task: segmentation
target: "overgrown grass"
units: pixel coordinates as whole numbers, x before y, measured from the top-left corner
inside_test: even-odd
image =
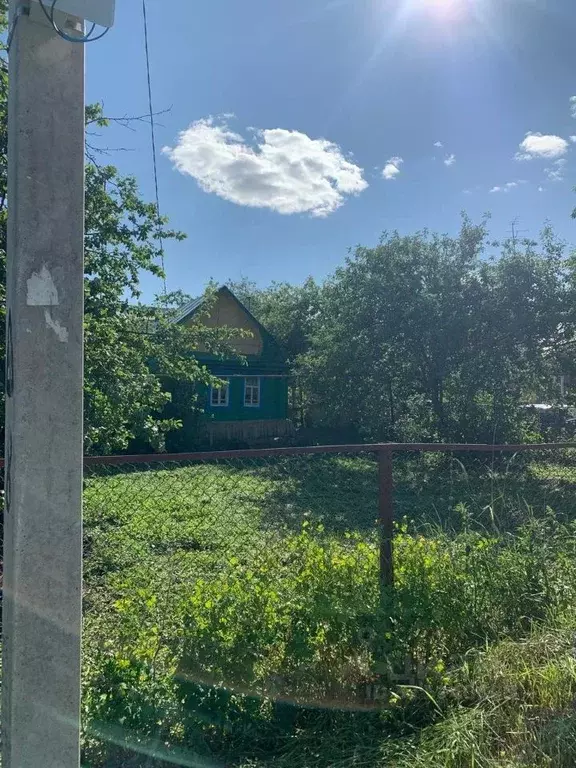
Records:
[[[396,534],[396,588],[393,596],[379,590],[376,518],[377,488],[376,467],[371,457],[311,457],[270,462],[233,463],[117,473],[89,478],[85,492],[86,601],[84,691],[85,762],[89,766],[162,765],[327,766],[565,766],[576,763],[576,719],[572,713],[576,673],[572,637],[572,607],[576,597],[575,524],[576,465],[563,461],[450,461],[439,455],[400,460],[396,466],[396,501],[401,514]],[[386,682],[384,699],[374,702],[367,695],[378,671]],[[398,681],[400,671],[413,678],[407,686]]]

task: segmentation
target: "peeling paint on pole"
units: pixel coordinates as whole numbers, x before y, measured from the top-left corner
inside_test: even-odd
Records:
[[[45,309],[45,320],[47,327],[51,328],[54,332],[62,344],[68,342],[69,337],[68,330],[60,324],[59,320],[54,320],[51,316],[50,310]]]
[[[31,276],[27,281],[27,297],[26,302],[28,306],[41,306],[43,307],[59,305],[58,292],[51,275],[46,265],[43,265],[40,272],[32,272]]]

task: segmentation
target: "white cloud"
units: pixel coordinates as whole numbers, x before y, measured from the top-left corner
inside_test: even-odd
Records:
[[[446,166],[450,167],[451,166],[456,162],[456,158],[455,154],[450,154],[448,155],[447,155],[443,162]]]
[[[538,192],[544,192],[544,188],[541,186],[538,187]]]
[[[513,189],[517,188],[519,186],[527,183],[527,181],[523,179],[518,180],[509,182],[501,185],[495,186],[488,191],[491,193],[508,192]]]
[[[441,141],[436,141],[433,146],[437,147],[438,148],[443,148],[444,145],[443,144]]]
[[[566,159],[562,158],[554,161],[551,167],[545,168],[544,172],[549,180],[554,181],[562,181],[564,178],[564,168],[566,164]]]
[[[402,158],[397,156],[393,156],[386,163],[382,171],[383,177],[387,180],[393,180],[400,172],[400,165],[404,162]]]
[[[400,173],[400,169],[395,165],[389,163],[385,165],[385,166],[382,172],[384,179],[388,180],[392,180]]]
[[[576,143],[576,135],[573,135],[569,136],[569,138],[572,143]]]
[[[568,146],[568,142],[564,139],[555,135],[544,135],[540,133],[535,133],[529,132],[519,146],[521,151],[515,155],[515,159],[520,160],[528,160],[536,158],[553,159],[561,156],[566,153]]]
[[[571,96],[569,102],[570,100],[570,106],[571,116],[576,119],[576,96]]]
[[[349,195],[355,195],[367,188],[362,169],[347,159],[338,145],[323,139],[313,139],[301,132],[279,128],[256,131],[252,146],[241,136],[230,129],[225,119],[206,118],[195,122],[179,134],[177,145],[163,149],[179,172],[193,177],[205,192],[212,193],[239,205],[271,209],[281,214],[308,213],[317,217],[327,216],[341,206]]]

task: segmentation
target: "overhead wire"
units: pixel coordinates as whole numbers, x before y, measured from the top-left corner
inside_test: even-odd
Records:
[[[151,147],[153,168],[157,225],[157,231],[156,236],[159,243],[161,264],[163,276],[163,286],[164,296],[167,296],[167,286],[165,274],[165,256],[161,217],[156,140],[156,134],[152,87],[147,7],[146,0],[142,0],[142,8],[144,35],[144,41],[148,95]],[[55,17],[56,7],[59,0],[52,0],[49,11],[44,0],[39,0],[42,11],[57,34],[64,39],[72,43],[79,43],[83,44],[101,39],[111,28],[107,28],[97,36],[91,37],[97,24],[93,23],[88,34],[80,37],[69,35],[60,28],[56,22]]]
[[[88,34],[81,36],[70,35],[62,30],[56,22],[55,17],[56,7],[59,0],[52,0],[49,12],[46,6],[44,0],[39,0],[40,7],[54,30],[60,37],[69,42],[84,44],[97,41],[104,37],[110,31],[109,27],[105,28],[103,32],[93,37],[92,36],[97,24],[93,22]]]
[[[163,284],[164,296],[167,296],[167,286],[165,272],[165,258],[160,207],[156,136],[151,75],[151,68],[149,42],[147,6],[146,0],[142,0],[142,7],[144,34],[144,40],[148,93],[149,111],[151,147],[153,167],[157,223],[157,238],[159,242],[161,263],[163,278]]]

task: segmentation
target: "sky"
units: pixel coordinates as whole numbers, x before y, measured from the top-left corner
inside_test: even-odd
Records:
[[[157,136],[160,206],[173,227],[187,233],[186,241],[166,244],[167,287],[199,295],[207,281],[247,278],[264,287],[272,281],[302,282],[309,274],[321,280],[342,263],[354,245],[375,245],[382,232],[396,230],[405,235],[424,228],[455,235],[464,210],[475,220],[490,211],[490,230],[495,239],[509,235],[513,220],[519,235],[535,237],[547,220],[568,243],[576,243],[576,222],[569,217],[576,204],[576,3],[572,0],[258,0],[175,0],[147,0],[151,69]],[[116,24],[107,36],[87,47],[87,101],[101,101],[108,116],[145,115],[148,104],[141,0],[116,0]],[[142,194],[152,201],[154,190],[149,127],[136,122],[131,130],[116,124],[91,140],[114,150],[107,161],[137,178]],[[145,300],[163,290],[158,280],[144,274],[142,284]]]

